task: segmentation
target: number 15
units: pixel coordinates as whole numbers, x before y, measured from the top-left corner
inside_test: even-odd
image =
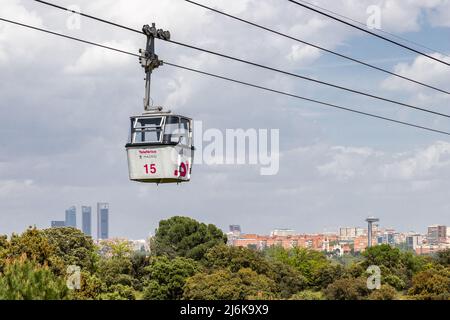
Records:
[[[151,164],[149,165],[148,164],[144,165],[144,166],[146,174],[152,174],[156,173],[156,168],[155,164]]]

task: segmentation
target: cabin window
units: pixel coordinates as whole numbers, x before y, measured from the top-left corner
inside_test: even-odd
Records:
[[[135,118],[132,130],[133,143],[151,143],[160,142],[161,134],[161,127],[162,117],[157,117],[153,118]]]
[[[170,116],[166,118],[166,120],[163,139],[163,143],[178,143],[179,141],[179,117],[174,116]]]

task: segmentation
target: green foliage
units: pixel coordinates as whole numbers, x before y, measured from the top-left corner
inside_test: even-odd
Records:
[[[9,242],[8,249],[5,258],[16,259],[26,255],[26,257],[42,266],[49,266],[56,274],[63,275],[65,272],[64,263],[59,257],[55,255],[56,250],[55,246],[50,243],[43,231],[30,227],[25,232],[20,235],[13,234]]]
[[[200,264],[194,260],[182,257],[178,257],[171,260],[165,256],[153,257],[150,260],[150,265],[144,268],[149,279],[148,283],[144,290],[143,298],[150,300],[177,300],[182,298],[184,286],[187,278],[188,278],[201,270]]]
[[[439,252],[437,254],[435,259],[436,263],[446,267],[450,267],[450,249],[446,249],[446,250]]]
[[[365,259],[364,264],[366,268],[371,265],[375,265],[380,267],[384,265],[387,269],[391,269],[398,268],[401,264],[401,251],[397,248],[393,248],[386,244],[381,244],[383,245],[373,246],[366,249],[362,254]]]
[[[106,285],[102,281],[102,280],[95,275],[88,273],[90,272],[82,271],[80,279],[80,289],[75,289],[70,291],[70,298],[73,300],[96,300],[100,299],[102,293],[106,292]]]
[[[412,280],[412,285],[408,292],[414,299],[427,300],[450,300],[450,268],[440,268],[431,268],[421,272],[415,275]]]
[[[150,262],[149,258],[145,253],[141,252],[133,252],[130,257],[131,264],[131,275],[134,279],[133,284],[134,289],[140,291],[144,290],[143,289],[143,283],[145,279],[144,278],[147,274],[146,267],[149,266]]]
[[[291,296],[290,300],[325,300],[324,296],[322,292],[318,291],[305,290],[295,294],[292,296]]]
[[[198,273],[187,280],[184,290],[183,298],[189,300],[234,300],[257,299],[264,299],[275,298],[274,290],[277,290],[274,281],[263,275],[259,275],[255,271],[245,268],[233,273],[227,269],[223,269],[217,270],[210,274],[206,273]]]
[[[364,300],[368,296],[370,292],[367,286],[366,279],[362,278],[352,279],[354,278],[343,278],[335,281],[327,287],[324,291],[326,298],[330,300]]]
[[[398,296],[398,294],[395,288],[387,284],[383,284],[380,288],[381,289],[376,289],[372,291],[368,298],[370,300],[396,300]]]
[[[93,272],[98,256],[96,252],[96,248],[91,237],[86,236],[83,232],[75,228],[69,227],[62,228],[52,228],[43,230],[43,235],[54,248],[53,254],[62,260],[66,266],[73,265],[79,266],[83,270]]]
[[[402,290],[406,288],[406,285],[404,281],[399,277],[395,275],[391,274],[387,274],[386,276],[382,276],[382,283],[385,283],[390,286],[396,289],[397,290]]]
[[[166,255],[171,258],[179,256],[198,260],[202,259],[208,249],[218,244],[226,243],[226,237],[221,230],[211,224],[207,225],[190,218],[177,216],[169,219],[160,221],[159,225],[151,244],[151,251],[155,256]]]
[[[101,294],[99,297],[100,300],[136,300],[135,293],[132,287],[120,284],[115,284],[117,285],[113,285],[109,288],[108,292]]]
[[[241,247],[233,247],[222,244],[224,245],[219,245],[212,248],[207,252],[203,263],[207,267],[213,269],[223,269],[227,268],[232,272],[236,272],[243,268],[248,268],[258,273],[268,275],[272,278],[274,272],[271,268],[269,261],[258,251]]]
[[[205,256],[204,263],[207,268],[212,269],[227,269],[235,273],[242,269],[246,268],[250,269],[271,279],[278,285],[276,290],[282,298],[288,298],[293,294],[305,288],[306,284],[306,280],[301,273],[291,266],[283,263],[275,259],[268,259],[260,252],[251,249],[239,247],[232,247],[225,245],[219,245],[210,249]]]
[[[266,255],[271,258],[293,267],[306,279],[306,284],[311,287],[317,288],[321,288],[325,287],[337,277],[339,277],[342,271],[340,266],[332,266],[331,263],[323,253],[309,249],[296,247],[289,250],[284,249],[280,247],[273,247],[266,250]]]
[[[364,260],[361,265],[364,269],[371,265],[376,265],[380,267],[382,276],[382,283],[386,283],[392,286],[398,290],[402,290],[410,286],[413,275],[424,269],[427,263],[427,258],[417,256],[410,252],[403,252],[397,248],[394,248],[388,245],[384,244],[383,245],[375,246],[368,248],[363,254]]]
[[[48,267],[40,267],[35,261],[29,260],[24,256],[18,259],[11,260],[6,262],[3,273],[0,277],[0,300],[55,300],[66,299],[68,296],[68,289],[64,280],[58,276],[54,275]]]
[[[100,242],[100,244],[103,249],[105,254],[114,258],[120,258],[129,257],[132,253],[132,249],[130,244],[128,241],[119,239],[116,239],[112,240],[105,240]]]
[[[30,228],[20,235],[13,234],[9,240],[6,236],[0,236],[0,299],[75,299],[79,300],[188,299],[219,299],[240,300],[244,299],[341,300],[386,300],[403,299],[450,300],[450,250],[443,251],[433,256],[423,257],[385,245],[371,247],[358,257],[327,257],[324,253],[302,248],[284,249],[280,247],[273,247],[261,252],[254,249],[227,246],[224,234],[213,225],[207,225],[185,217],[174,217],[161,222],[151,245],[153,253],[149,256],[142,252],[133,252],[128,241],[109,241],[104,243],[100,252],[91,239],[75,228],[61,228],[41,230]],[[65,284],[66,268],[70,265],[81,266],[81,289],[69,290]],[[380,266],[382,288],[371,291],[367,288],[367,266]]]
[[[133,286],[133,279],[131,275],[132,263],[129,258],[125,257],[113,257],[111,258],[104,258],[99,261],[97,270],[97,274],[99,277],[105,284],[108,288],[113,285],[120,284],[128,286]]]

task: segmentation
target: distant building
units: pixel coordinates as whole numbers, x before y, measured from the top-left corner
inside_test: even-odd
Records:
[[[367,233],[366,229],[357,227],[341,227],[339,230],[339,236],[341,240],[350,240],[367,234]]]
[[[65,221],[51,221],[51,228],[65,227]]]
[[[240,225],[230,225],[229,228],[229,232],[236,233],[241,233],[241,229]]]
[[[415,250],[419,247],[422,246],[423,240],[423,239],[422,235],[418,234],[412,234],[407,236],[406,237],[406,245],[408,249]]]
[[[396,238],[397,232],[396,234],[395,230],[385,230],[384,232],[380,232],[380,233],[377,237],[377,243],[380,244],[388,244],[392,246],[396,244]]]
[[[295,230],[289,229],[276,229],[272,231],[271,234],[272,237],[278,237],[276,236],[283,237],[292,236],[296,235],[296,234]]]
[[[89,206],[82,206],[82,229],[83,233],[89,236],[93,235],[92,234],[91,228],[92,224],[92,208]]]
[[[442,225],[434,225],[428,227],[427,238],[429,244],[433,244],[446,243],[447,239],[447,227]]]
[[[150,252],[150,249],[148,241],[144,239],[140,240],[128,240],[128,242],[132,250],[136,252]]]
[[[73,227],[76,228],[76,207],[74,206],[72,206],[66,210],[65,211],[65,226],[69,227]]]
[[[109,237],[109,204],[107,203],[97,203],[97,238],[100,239],[108,239]]]

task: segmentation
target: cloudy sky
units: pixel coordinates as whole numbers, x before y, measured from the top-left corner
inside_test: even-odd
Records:
[[[235,128],[280,129],[280,172],[274,176],[260,176],[258,165],[195,166],[190,184],[179,185],[144,185],[129,181],[124,147],[128,134],[129,116],[142,112],[143,71],[135,58],[0,22],[0,233],[22,232],[27,226],[49,227],[50,220],[63,219],[65,209],[72,205],[94,205],[99,201],[110,202],[110,236],[142,238],[153,232],[159,220],[175,215],[185,215],[226,229],[229,224],[240,224],[245,232],[268,233],[275,228],[292,228],[300,232],[319,232],[335,230],[340,226],[363,226],[367,215],[379,216],[382,226],[423,232],[428,224],[450,224],[450,139],[446,136],[393,124],[213,79],[165,66],[155,71],[151,96],[155,103],[202,121],[204,129],[216,128],[222,131]],[[449,114],[449,96],[346,61],[194,6],[182,0],[52,0],[63,6],[75,5],[84,12],[139,29],[145,24],[156,22],[157,26],[171,31],[173,40],[203,47],[322,80]],[[296,6],[284,0],[198,0],[203,3],[275,29],[450,91],[450,68],[387,43]],[[170,44],[157,42],[158,55],[164,60],[389,117],[448,131],[450,122],[445,119],[255,68]],[[316,0],[317,4],[360,21],[367,21],[367,7],[374,4],[381,6],[381,28],[433,48],[429,53],[450,63],[450,0]],[[69,14],[28,0],[0,0],[0,17],[18,21],[137,53],[146,44],[143,36],[82,18],[79,29],[68,28]]]

